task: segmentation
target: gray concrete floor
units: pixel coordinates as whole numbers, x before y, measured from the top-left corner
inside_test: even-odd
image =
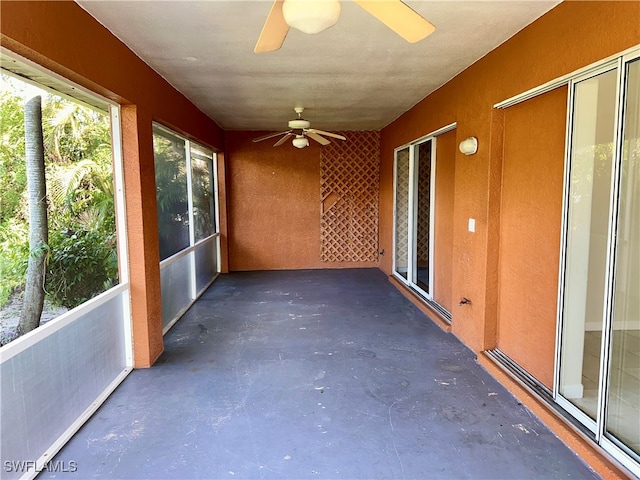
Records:
[[[598,478],[594,473],[523,406],[475,362],[475,356],[452,335],[442,331],[393,288],[379,270],[242,272],[221,276],[165,337],[165,352],[153,368],[134,371],[54,459],[78,464],[76,473],[43,472],[38,478],[235,479],[360,479],[503,478],[507,479]]]

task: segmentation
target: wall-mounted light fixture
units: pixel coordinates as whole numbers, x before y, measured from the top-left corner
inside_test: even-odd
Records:
[[[478,148],[478,141],[476,137],[468,137],[459,144],[459,151],[465,155],[472,155],[476,153]]]
[[[309,142],[306,136],[300,135],[296,135],[296,136],[292,141],[293,146],[300,149],[308,146]]]
[[[308,34],[316,34],[334,25],[337,21],[340,14],[340,4],[339,0],[285,0],[282,7],[283,16],[288,25],[301,31]]]

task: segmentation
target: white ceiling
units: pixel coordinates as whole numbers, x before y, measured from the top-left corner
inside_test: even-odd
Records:
[[[77,0],[79,4],[176,88],[225,129],[286,131],[286,121],[295,117],[293,106],[305,106],[304,117],[311,121],[313,127],[328,130],[377,130],[387,125],[430,93],[560,2],[556,0],[502,1],[457,1],[405,0],[407,4],[434,24],[437,32],[421,42],[409,44],[350,0],[343,0],[340,19],[335,26],[316,35],[307,35],[291,28],[282,49],[272,53],[254,54],[253,49],[272,2],[239,0],[223,1],[128,1]]]

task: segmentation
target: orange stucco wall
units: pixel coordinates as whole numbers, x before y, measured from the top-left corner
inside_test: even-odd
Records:
[[[506,109],[504,113],[504,134],[501,217],[500,228],[498,337],[497,347],[549,388],[553,389],[556,325],[556,317],[560,247],[566,118],[567,87],[560,87],[553,91]]]
[[[128,251],[130,259],[129,272],[131,283],[131,313],[134,320],[133,341],[135,348],[134,356],[137,366],[149,366],[163,350],[162,331],[161,293],[156,282],[160,279],[159,257],[159,243],[152,240],[158,230],[156,197],[144,192],[155,191],[155,175],[153,150],[148,148],[147,144],[152,141],[152,127],[151,118],[147,112],[133,105],[122,106],[121,114],[123,153],[123,158],[136,158],[138,162],[125,162],[124,173],[126,195]]]
[[[231,271],[244,270],[259,270],[321,268],[377,267],[378,261],[351,261],[329,262],[321,260],[321,207],[320,146],[314,142],[308,147],[299,150],[288,143],[275,148],[272,141],[254,143],[250,140],[266,132],[231,131],[226,133],[226,154],[228,186],[229,227],[229,267]]]
[[[436,142],[436,181],[435,198],[434,267],[434,300],[451,312],[453,308],[452,275],[453,230],[454,226],[453,219],[455,194],[455,153],[457,149],[455,129],[437,137]]]
[[[215,122],[205,115],[73,1],[35,2],[1,1],[0,5],[1,29],[1,42],[3,46],[82,86],[122,105],[123,151],[129,254],[135,366],[150,366],[163,350],[157,227],[151,122],[158,121],[217,150],[224,148],[224,133]],[[226,212],[220,211],[224,221]]]
[[[381,131],[380,247],[392,251],[393,211],[393,149],[450,123],[457,122],[456,143],[471,135],[479,139],[479,153],[468,157],[456,152],[454,186],[452,291],[454,299],[465,296],[472,301],[471,305],[453,306],[452,331],[475,351],[496,347],[497,318],[500,305],[499,286],[500,209],[502,188],[502,130],[504,121],[491,106],[501,101],[640,43],[640,2],[585,2],[569,1],[561,4],[530,25],[430,95]],[[546,281],[557,282],[557,250],[553,255],[540,258]],[[534,321],[540,312],[532,304],[523,305],[520,315]],[[555,291],[549,289],[537,300],[538,304],[555,306]],[[391,274],[391,256],[381,258],[381,269]],[[476,219],[476,233],[468,232],[468,218]],[[558,217],[556,226],[551,230],[555,236],[560,221]],[[506,285],[506,289],[519,287]],[[522,190],[521,195],[530,194]]]

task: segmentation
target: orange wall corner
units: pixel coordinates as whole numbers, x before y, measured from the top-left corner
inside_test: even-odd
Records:
[[[122,138],[125,192],[127,209],[126,213],[129,261],[130,293],[135,367],[150,367],[163,351],[162,319],[158,232],[155,178],[151,120],[149,114],[134,106],[122,106]]]
[[[379,203],[378,189],[379,175],[357,170],[364,167],[358,160],[359,150],[356,145],[376,145],[375,158],[369,159],[376,172],[378,167],[377,132],[339,132],[348,137],[346,142],[332,141],[331,145],[322,147],[314,142],[306,148],[297,149],[289,142],[277,147],[273,146],[274,141],[252,142],[252,139],[268,132],[242,131],[230,131],[225,133],[227,148],[225,158],[227,179],[229,267],[229,271],[340,268],[378,268],[378,213]],[[338,192],[326,187],[331,184],[343,186]],[[343,222],[351,222],[345,229]],[[356,164],[348,168],[349,162]],[[364,222],[367,228],[360,228]]]

